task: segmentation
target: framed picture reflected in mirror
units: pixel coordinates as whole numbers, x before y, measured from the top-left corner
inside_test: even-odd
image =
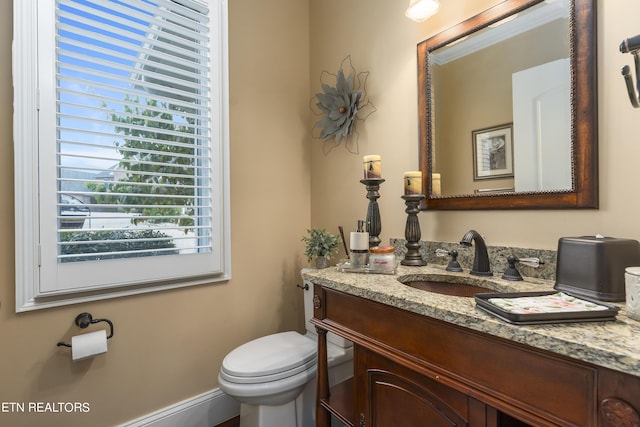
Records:
[[[473,166],[474,172],[474,181],[489,179],[509,178],[514,176],[513,161],[513,124],[508,124],[472,131]]]

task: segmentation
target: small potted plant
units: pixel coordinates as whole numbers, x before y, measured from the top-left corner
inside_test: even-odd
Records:
[[[313,228],[307,230],[307,235],[302,238],[306,245],[305,254],[309,263],[314,257],[316,260],[316,266],[318,269],[328,267],[331,256],[337,253],[339,245],[339,236],[328,233],[325,229]]]

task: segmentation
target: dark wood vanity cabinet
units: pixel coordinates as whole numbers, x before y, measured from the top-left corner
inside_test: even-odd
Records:
[[[317,427],[330,427],[330,413],[350,426],[362,427],[419,426],[519,427],[526,426],[627,427],[640,426],[636,408],[640,408],[640,378],[609,370],[390,306],[316,285],[314,291],[314,320],[319,336],[317,423]],[[326,353],[326,334],[327,330],[354,341],[354,378],[329,389]]]

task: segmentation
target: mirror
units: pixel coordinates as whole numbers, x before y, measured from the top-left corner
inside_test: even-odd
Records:
[[[421,209],[515,209],[598,208],[597,107],[595,0],[506,0],[499,4],[418,44],[418,74],[420,141],[420,168],[423,174],[423,191],[427,195]]]

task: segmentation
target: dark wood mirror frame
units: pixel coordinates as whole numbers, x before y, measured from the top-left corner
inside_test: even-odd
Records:
[[[430,168],[432,163],[433,126],[430,106],[432,99],[430,68],[428,64],[430,52],[502,19],[509,15],[519,12],[544,0],[506,0],[497,5],[418,44],[418,65],[420,168],[423,174],[423,190],[426,196],[421,206],[423,210],[513,209],[543,209],[598,208],[598,142],[596,31],[596,0],[572,0],[570,18],[572,106],[571,117],[572,121],[573,189],[567,191],[488,194],[457,196],[431,196]]]

